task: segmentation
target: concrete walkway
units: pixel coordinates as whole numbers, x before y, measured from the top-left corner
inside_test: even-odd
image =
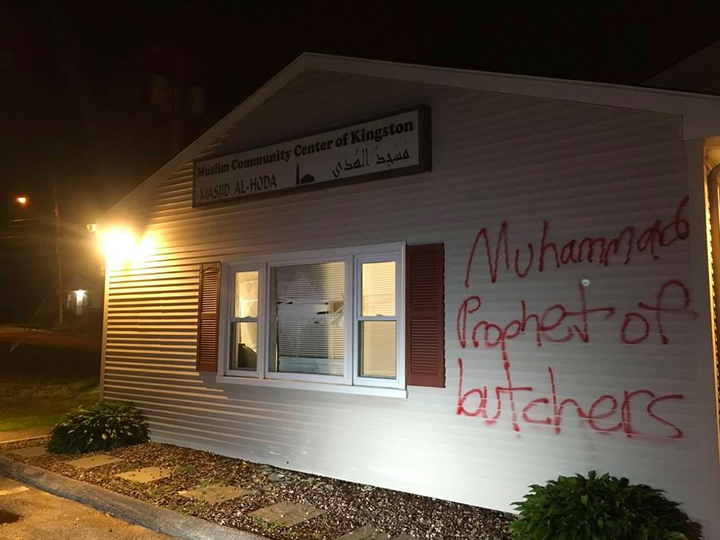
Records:
[[[4,540],[93,540],[101,539],[122,540],[171,540],[171,537],[157,533],[136,525],[131,525],[121,520],[109,516],[81,504],[40,491],[9,479],[0,477],[0,537]]]
[[[15,431],[6,431],[0,432],[0,443],[5,443],[29,439],[32,438],[48,436],[52,428],[50,427],[36,427]]]

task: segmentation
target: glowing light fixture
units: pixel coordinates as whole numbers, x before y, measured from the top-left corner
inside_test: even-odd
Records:
[[[86,296],[86,291],[81,289],[79,289],[74,291],[75,296],[76,300],[76,305],[80,306],[84,303]]]
[[[16,197],[15,200],[16,203],[22,206],[26,206],[28,202],[28,197],[22,195]]]
[[[135,237],[130,231],[121,229],[114,229],[104,233],[101,237],[101,243],[102,249],[105,254],[108,261],[116,263],[128,261],[133,258],[137,250],[137,241]]]
[[[141,261],[152,255],[156,250],[155,235],[146,234],[139,240],[129,229],[117,228],[98,232],[100,244],[108,262],[114,265],[125,263]]]

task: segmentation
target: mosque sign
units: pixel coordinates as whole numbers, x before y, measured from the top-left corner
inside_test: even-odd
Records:
[[[335,186],[343,183],[378,179],[418,173],[431,170],[431,133],[429,108],[422,106],[412,109],[275,144],[228,155],[199,160],[194,163],[193,207],[244,199],[255,196],[286,193],[292,190]]]

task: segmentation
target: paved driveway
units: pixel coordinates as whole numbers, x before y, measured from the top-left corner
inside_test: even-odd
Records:
[[[0,537],[4,540],[93,540],[101,539],[122,540],[172,540],[168,536],[157,533],[136,525],[132,525],[75,502],[42,492],[9,479],[0,477]]]

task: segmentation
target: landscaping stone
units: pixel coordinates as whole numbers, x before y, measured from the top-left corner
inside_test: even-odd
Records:
[[[16,450],[12,450],[11,453],[17,455],[27,458],[40,457],[48,454],[47,448],[44,444],[40,446],[33,446]]]
[[[67,462],[68,464],[81,469],[88,469],[122,461],[122,459],[105,454],[99,454],[93,456],[76,459]]]
[[[318,509],[310,506],[292,503],[285,501],[260,509],[249,514],[252,517],[258,518],[276,524],[290,527],[326,513],[324,510]]]
[[[390,535],[386,533],[382,533],[378,531],[373,527],[369,525],[365,525],[359,529],[346,534],[338,538],[337,540],[390,540]]]
[[[233,486],[211,485],[213,486],[204,487],[191,490],[187,490],[179,491],[178,494],[183,497],[202,501],[212,505],[231,500],[248,494],[252,491]]]
[[[173,475],[173,471],[169,469],[165,469],[158,467],[146,467],[139,469],[117,474],[115,476],[138,483],[147,483],[172,476]]]
[[[274,474],[270,474],[267,478],[268,481],[273,482],[278,482],[283,481],[286,477],[286,475],[281,473],[272,473]]]

